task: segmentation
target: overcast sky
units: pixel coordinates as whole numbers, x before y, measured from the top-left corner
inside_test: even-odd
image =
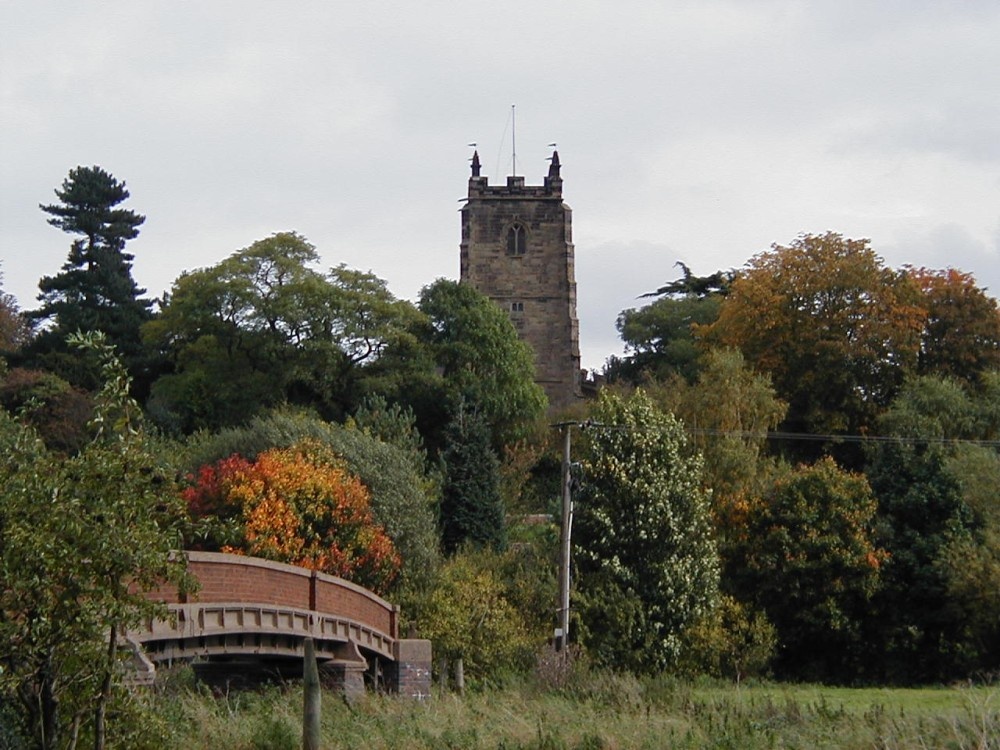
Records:
[[[530,185],[542,182],[552,141],[559,143],[565,200],[572,207],[583,364],[596,369],[621,348],[614,325],[620,310],[644,303],[636,297],[679,275],[678,259],[699,275],[741,266],[756,253],[806,232],[866,237],[890,266],[956,267],[972,273],[995,297],[1000,289],[1000,3],[996,0],[731,0],[408,2],[153,0],[0,0],[0,255],[4,289],[31,310],[40,276],[58,273],[71,243],[38,208],[76,165],[98,165],[125,181],[133,196],[126,205],[148,217],[139,237],[129,244],[137,282],[159,297],[182,271],[210,265],[276,231],[296,230],[316,245],[326,267],[342,263],[378,274],[398,297],[410,299],[437,277],[458,278],[459,200],[467,193],[469,142],[478,142],[485,176],[500,184],[510,171],[510,107],[515,103],[518,169]]]

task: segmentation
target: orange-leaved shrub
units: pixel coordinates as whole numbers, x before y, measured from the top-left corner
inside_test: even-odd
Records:
[[[200,468],[183,493],[190,513],[201,532],[200,540],[188,539],[191,546],[250,555],[309,568],[351,580],[379,592],[384,592],[398,574],[402,561],[385,529],[374,521],[368,489],[328,447],[314,440],[305,440],[289,447],[263,451],[252,462],[237,454]]]

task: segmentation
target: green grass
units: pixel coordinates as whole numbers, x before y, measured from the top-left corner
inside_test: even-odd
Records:
[[[350,706],[334,694],[324,694],[322,724],[325,748],[503,749],[580,750],[648,748],[1000,748],[1000,688],[988,686],[918,689],[851,689],[769,684],[738,687],[715,683],[694,683],[671,680],[638,680],[630,676],[590,673],[563,690],[542,690],[529,681],[465,695],[439,694],[425,703],[373,694]],[[295,686],[213,696],[205,689],[188,687],[167,691],[155,697],[157,711],[167,716],[173,732],[172,748],[191,750],[223,747],[238,750],[295,750],[301,746],[301,690]]]

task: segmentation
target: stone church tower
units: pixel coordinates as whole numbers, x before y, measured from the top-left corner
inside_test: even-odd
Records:
[[[574,257],[571,228],[571,210],[562,200],[562,183],[558,153],[554,150],[547,178],[541,186],[525,185],[523,176],[508,176],[506,186],[489,186],[487,177],[481,175],[478,153],[474,153],[467,201],[462,209],[462,227],[460,261],[461,281],[473,286],[507,311],[521,338],[531,346],[535,355],[536,381],[545,391],[553,412],[578,402],[581,397],[581,379]]]

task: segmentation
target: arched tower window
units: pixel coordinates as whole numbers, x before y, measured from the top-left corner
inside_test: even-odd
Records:
[[[526,251],[526,232],[525,228],[522,224],[515,222],[508,227],[506,240],[507,250],[507,254],[517,256],[524,255]]]

